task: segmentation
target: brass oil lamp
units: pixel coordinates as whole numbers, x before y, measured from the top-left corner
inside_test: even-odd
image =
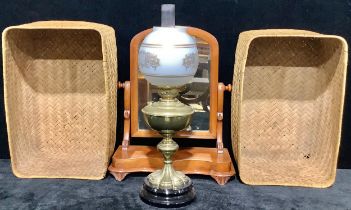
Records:
[[[199,61],[198,56],[198,52],[195,39],[185,32],[187,27],[175,26],[175,5],[166,4],[162,6],[161,27],[154,27],[152,32],[146,36],[139,48],[139,68],[149,82],[153,85],[157,87],[160,97],[159,101],[150,103],[142,109],[145,121],[152,129],[157,131],[164,137],[157,147],[164,157],[164,168],[150,174],[145,178],[143,186],[140,192],[140,196],[143,201],[149,204],[162,207],[174,207],[186,205],[195,199],[195,191],[191,179],[180,171],[176,171],[172,165],[172,156],[178,150],[179,146],[172,138],[176,132],[184,129],[189,126],[193,112],[191,107],[180,102],[177,98],[178,94],[184,89],[185,85],[189,83],[196,73]]]

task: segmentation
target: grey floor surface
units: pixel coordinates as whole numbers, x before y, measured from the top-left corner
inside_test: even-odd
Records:
[[[20,179],[15,177],[11,172],[9,160],[0,160],[0,209],[115,209],[156,209],[143,203],[138,197],[138,193],[146,173],[128,175],[124,182],[118,182],[109,174],[105,179],[98,181],[59,179]],[[180,209],[203,209],[207,210],[214,209],[351,209],[351,170],[338,170],[337,179],[333,187],[325,189],[319,189],[295,187],[259,186],[251,186],[240,183],[236,178],[232,180],[224,186],[219,186],[210,177],[204,176],[191,176],[197,193],[197,200],[188,206]]]

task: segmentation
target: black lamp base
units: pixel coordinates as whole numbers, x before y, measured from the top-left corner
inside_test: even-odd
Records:
[[[151,185],[145,180],[142,188],[139,194],[140,198],[146,203],[153,206],[167,208],[184,206],[192,202],[195,198],[195,191],[191,181],[188,185],[181,189],[176,190],[170,189],[159,189],[151,187]]]

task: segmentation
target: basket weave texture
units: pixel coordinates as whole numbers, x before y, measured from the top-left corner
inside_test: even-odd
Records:
[[[112,28],[101,24],[73,21],[44,21],[10,27],[5,29],[2,35],[3,54],[4,93],[9,145],[13,172],[16,176],[24,178],[63,178],[100,179],[104,177],[114,148],[116,132],[116,98],[117,68],[115,32]]]
[[[340,140],[346,76],[348,49],[346,41],[342,38],[337,36],[324,35],[307,31],[283,29],[247,31],[240,34],[236,50],[233,83],[234,90],[232,94],[232,142],[241,180],[245,183],[255,185],[281,185],[315,187],[327,187],[333,184],[335,179]]]

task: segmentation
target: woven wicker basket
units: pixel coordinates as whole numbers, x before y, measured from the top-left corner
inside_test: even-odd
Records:
[[[335,179],[341,129],[347,62],[347,43],[343,38],[298,30],[258,30],[241,33],[237,44],[234,74],[234,90],[232,94],[232,141],[241,180],[245,183],[256,185],[282,185],[316,187],[327,187],[333,184]]]
[[[2,37],[3,50],[4,86],[6,117],[11,158],[13,171],[16,176],[24,178],[63,178],[100,179],[104,177],[114,148],[116,125],[116,93],[117,71],[115,33],[111,27],[99,24],[85,22],[63,21],[45,21],[6,28]]]

